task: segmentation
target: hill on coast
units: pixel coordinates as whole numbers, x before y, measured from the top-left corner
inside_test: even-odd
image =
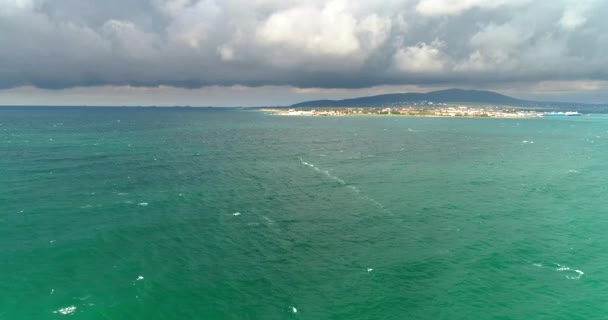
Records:
[[[423,93],[404,93],[386,94],[339,100],[319,100],[302,102],[289,106],[292,107],[369,107],[395,106],[407,104],[422,104],[429,105],[429,101],[434,104],[443,103],[459,103],[500,105],[516,106],[531,110],[548,111],[577,111],[585,113],[608,113],[608,105],[604,104],[590,104],[571,102],[554,102],[523,100],[507,96],[496,92],[479,90],[448,89]]]
[[[358,106],[362,107],[369,106],[375,106],[408,103],[419,103],[423,102],[444,103],[477,103],[506,104],[516,105],[533,103],[531,101],[521,100],[490,91],[453,89],[434,91],[426,93],[400,93],[379,95],[339,100],[320,100],[303,102],[292,105],[292,107],[329,107],[352,106]]]

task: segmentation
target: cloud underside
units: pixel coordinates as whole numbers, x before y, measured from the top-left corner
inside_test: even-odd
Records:
[[[0,88],[27,86],[56,89],[83,86],[169,86],[192,88],[220,85],[279,86],[326,88],[357,88],[398,84],[433,85],[586,80],[599,81],[608,80],[608,37],[605,33],[608,23],[601,13],[608,12],[608,2],[597,0],[559,0],[553,1],[511,0],[391,0],[387,1],[305,0],[147,0],[0,0]]]

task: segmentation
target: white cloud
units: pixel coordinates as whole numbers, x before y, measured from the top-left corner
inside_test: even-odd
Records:
[[[180,14],[184,9],[191,4],[192,0],[154,0],[154,6],[162,13],[171,16],[176,16]]]
[[[154,44],[156,38],[154,34],[146,33],[138,29],[136,25],[129,21],[109,20],[103,26],[103,33],[109,38],[113,40],[116,49],[127,54],[133,58],[139,58],[148,57],[156,51]]]
[[[167,34],[171,40],[184,44],[194,49],[198,49],[212,31],[213,24],[216,23],[223,10],[212,0],[203,0],[195,3],[185,0],[174,0],[169,2],[168,12],[172,17],[171,23],[167,29]]]
[[[310,5],[303,5],[274,13],[258,28],[257,33],[258,37],[262,43],[289,47],[303,50],[310,54],[334,55],[339,56],[351,54],[359,50],[360,44],[355,34],[357,22],[351,13],[347,11],[346,1],[334,0],[321,7]]]
[[[572,31],[584,25],[587,21],[586,15],[588,15],[590,10],[595,2],[595,0],[579,0],[571,3],[566,6],[560,19],[559,24],[561,28],[567,31]]]
[[[398,49],[394,56],[394,64],[397,69],[402,72],[421,73],[431,72],[432,73],[442,71],[446,66],[447,62],[444,54],[440,49],[444,45],[440,40],[436,40],[429,44],[423,42],[416,45]]]
[[[242,85],[257,86],[283,84],[299,87],[354,88],[384,85],[438,85],[465,75],[465,80],[480,85],[490,81],[608,80],[608,39],[605,35],[608,23],[601,13],[608,11],[608,2],[597,0],[566,0],[544,1],[518,0],[358,0],[162,0],[134,1],[112,0],[96,1],[52,0],[0,0],[0,88],[31,85],[47,88],[60,88],[83,85],[172,85],[190,88],[217,85]]]
[[[362,20],[358,26],[358,31],[360,38],[365,39],[364,43],[369,47],[367,48],[373,49],[377,47],[385,42],[388,36],[391,26],[391,20],[385,17],[383,18],[375,14],[373,14],[366,17]]]
[[[35,7],[36,1],[34,0],[0,0],[0,13],[5,10],[15,9],[26,10],[30,10]]]
[[[220,46],[217,49],[218,53],[223,61],[231,61],[235,59],[235,54],[233,48],[229,45],[225,44]]]
[[[522,0],[446,0],[420,0],[416,7],[417,11],[424,15],[454,15],[475,7],[485,8],[483,7],[494,8],[502,6],[506,4],[513,4],[517,2],[522,2]]]
[[[473,50],[469,55],[467,60],[456,65],[454,70],[461,71],[480,71],[497,70],[506,71],[516,69],[520,64],[520,57],[528,42],[534,34],[534,30],[527,26],[522,26],[508,22],[500,25],[497,25],[492,23],[484,27],[472,36],[469,43]]]

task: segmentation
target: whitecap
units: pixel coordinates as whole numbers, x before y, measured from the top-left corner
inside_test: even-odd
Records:
[[[266,220],[269,224],[274,224],[274,220],[271,219],[266,216],[262,216],[262,218]]]
[[[361,192],[360,189],[355,186],[351,185],[348,185],[347,187],[356,193],[360,193]]]
[[[138,205],[143,206],[148,206],[148,203],[146,202],[140,202],[142,203],[138,203]]]
[[[236,216],[238,216],[242,214],[239,212],[235,212],[231,215]]]
[[[128,193],[120,192],[122,193],[117,193],[118,196],[123,196],[128,195]]]
[[[371,268],[367,268],[367,271],[368,273],[373,271],[375,269]]]
[[[297,313],[298,311],[296,307],[292,306],[290,307],[293,313]]]
[[[567,272],[566,277],[567,279],[576,280],[581,278],[585,273],[581,270],[575,269],[565,266],[558,264],[554,264],[559,268],[556,268],[556,271],[561,272]]]
[[[140,275],[139,275],[136,280],[137,281],[144,280],[144,277]]]
[[[62,308],[55,311],[52,313],[59,313],[64,315],[68,315],[74,313],[76,310],[77,309],[76,306],[67,306],[69,307]]]

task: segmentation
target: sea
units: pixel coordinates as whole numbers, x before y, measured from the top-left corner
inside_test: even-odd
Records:
[[[315,117],[270,115],[258,110],[200,108],[1,107],[0,112],[0,319],[381,319],[608,319],[608,115],[583,115],[579,117],[513,119],[380,116]]]

